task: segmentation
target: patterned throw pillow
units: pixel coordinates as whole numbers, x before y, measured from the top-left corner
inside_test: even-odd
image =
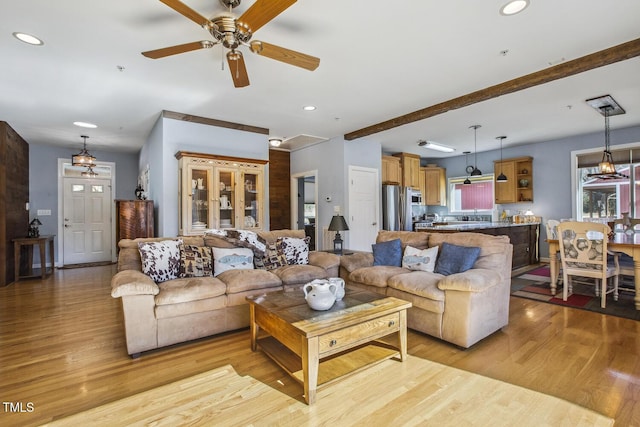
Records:
[[[212,250],[214,261],[214,277],[228,270],[235,269],[254,269],[253,258],[253,250],[246,248],[219,248],[213,247]]]
[[[287,259],[284,253],[282,246],[283,246],[281,241],[276,241],[275,243],[267,244],[266,251],[264,256],[261,261],[263,268],[267,270],[273,270],[280,267],[288,265]],[[255,268],[259,268],[257,264]],[[255,259],[253,264],[256,264]]]
[[[302,239],[301,238],[283,237],[278,237],[277,242],[281,243],[284,254],[289,265],[298,264],[305,265],[309,263],[308,259],[310,238],[308,236]]]
[[[183,278],[188,277],[198,277],[211,276],[213,273],[213,262],[211,252],[211,248],[192,245],[184,245],[180,245],[180,256],[179,277]]]
[[[179,247],[182,243],[182,240],[169,240],[158,242],[142,242],[138,244],[140,254],[142,263],[142,272],[158,283],[178,278],[180,261],[180,251]]]
[[[411,270],[434,272],[438,251],[438,246],[422,250],[407,245],[402,260],[402,267]]]

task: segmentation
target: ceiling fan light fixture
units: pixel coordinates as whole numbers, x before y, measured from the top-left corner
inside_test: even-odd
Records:
[[[442,152],[449,153],[453,152],[456,150],[453,148],[445,145],[430,141],[420,140],[419,142],[418,140],[418,145],[424,148]]]
[[[529,5],[529,0],[513,0],[504,5],[500,10],[500,14],[505,16],[509,16],[514,15],[526,9]]]

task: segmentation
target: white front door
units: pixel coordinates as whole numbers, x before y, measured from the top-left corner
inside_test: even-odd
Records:
[[[64,229],[63,244],[63,254],[64,264],[77,264],[108,261],[112,261],[111,246],[112,241],[111,230],[111,187],[109,179],[63,178],[64,186],[63,225]]]
[[[348,249],[368,251],[371,251],[371,244],[375,242],[379,228],[379,199],[380,189],[378,173],[378,169],[349,166],[349,218],[348,222],[349,230],[349,238]]]

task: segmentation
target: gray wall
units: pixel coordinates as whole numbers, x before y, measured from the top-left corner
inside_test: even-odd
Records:
[[[30,164],[29,179],[30,209],[30,220],[34,218],[38,209],[51,210],[51,216],[37,216],[42,223],[40,234],[57,234],[60,212],[58,212],[58,180],[57,159],[62,158],[71,160],[71,156],[80,150],[32,143],[29,146],[29,160]],[[134,191],[137,185],[138,163],[138,153],[120,153],[90,150],[91,154],[97,158],[97,163],[104,162],[115,162],[116,187],[113,193],[115,199],[135,199]],[[58,254],[58,237],[55,241],[55,253]],[[38,254],[35,254],[34,263],[39,264]]]
[[[602,149],[604,145],[604,137],[603,132],[593,133],[537,143],[503,148],[503,155],[504,159],[525,156],[533,156],[533,174],[534,202],[505,205],[501,205],[500,209],[508,209],[514,212],[531,208],[535,214],[542,217],[544,222],[549,219],[571,218],[575,216],[572,211],[571,156],[572,151],[597,148]],[[428,160],[447,169],[447,177],[465,176],[465,160],[463,155],[450,158]],[[640,142],[640,126],[611,131],[611,144],[614,145]],[[493,173],[493,161],[500,159],[500,150],[478,152],[478,165],[483,173]],[[541,226],[540,251],[542,257],[548,257],[548,246],[544,241],[546,237],[546,230]],[[447,208],[431,208],[433,212],[446,213]],[[469,163],[473,163],[473,158],[470,154]]]

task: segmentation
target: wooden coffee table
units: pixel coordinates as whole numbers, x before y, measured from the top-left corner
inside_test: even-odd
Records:
[[[412,306],[410,302],[370,292],[347,290],[345,297],[328,311],[315,311],[308,306],[301,291],[275,292],[246,298],[250,305],[251,349],[256,352],[258,346],[291,376],[303,385],[305,401],[309,404],[315,403],[317,386],[326,384],[378,362],[395,356],[404,362],[407,355],[406,330],[406,309]]]

